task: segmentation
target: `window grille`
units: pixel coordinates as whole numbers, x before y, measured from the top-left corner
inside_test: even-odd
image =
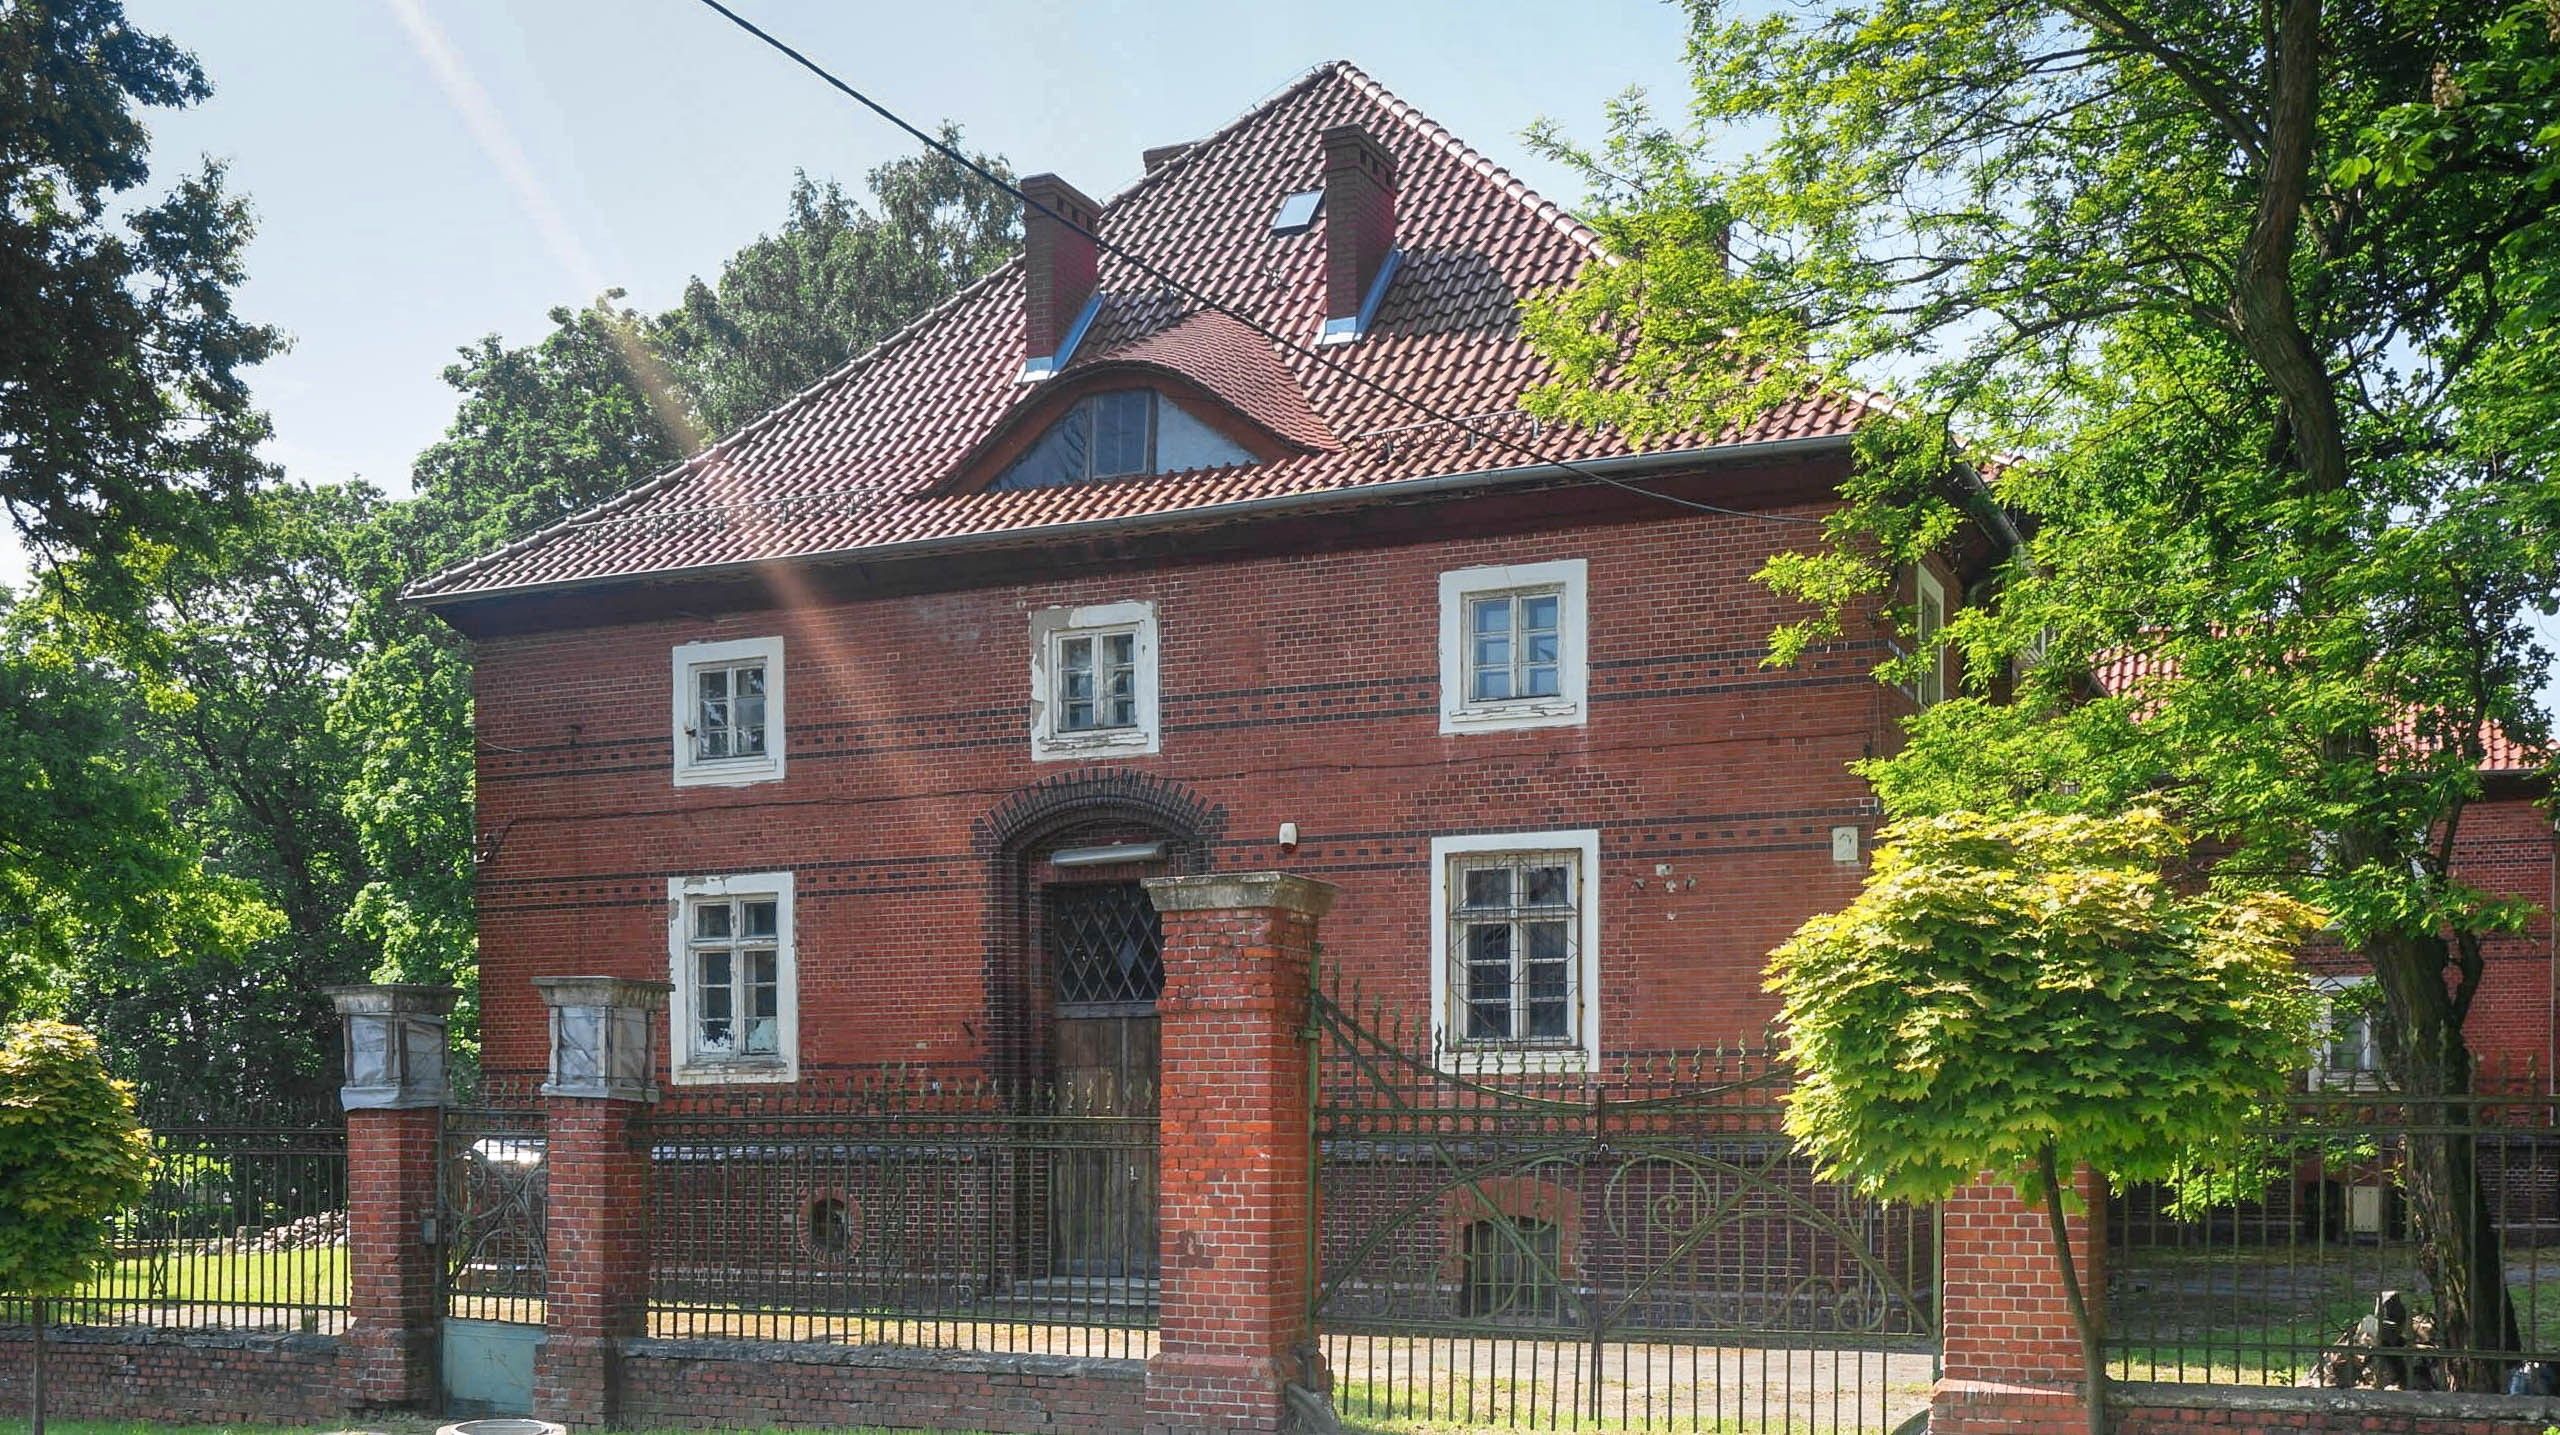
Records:
[[[690,1054],[697,1061],[774,1061],[781,1058],[778,901],[768,896],[731,899],[695,899],[688,952],[692,997]]]
[[[1556,698],[1561,690],[1560,659],[1561,590],[1549,589],[1472,596],[1468,601],[1469,699],[1472,703]]]
[[[1043,913],[1056,999],[1061,1007],[1152,1004],[1162,992],[1161,917],[1136,882],[1051,887],[1044,893]]]
[[[1452,1029],[1464,1045],[1568,1048],[1578,1043],[1581,1024],[1578,854],[1571,852],[1471,854],[1450,859],[1448,924]]]

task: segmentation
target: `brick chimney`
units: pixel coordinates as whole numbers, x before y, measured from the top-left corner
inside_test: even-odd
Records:
[[[1023,214],[1026,268],[1025,351],[1026,375],[1047,372],[1097,285],[1097,249],[1091,234],[1098,224],[1099,206],[1056,174],[1039,174],[1019,182],[1027,200]]]
[[[1393,249],[1395,240],[1396,165],[1393,157],[1358,125],[1339,125],[1324,131],[1324,197],[1327,291],[1325,337],[1338,340],[1358,336],[1363,305]]]

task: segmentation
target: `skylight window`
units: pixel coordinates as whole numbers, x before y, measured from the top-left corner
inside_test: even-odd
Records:
[[[1096,392],[1081,399],[996,478],[991,490],[1038,488],[1118,477],[1171,473],[1252,463],[1254,457],[1245,449],[1151,389]]]
[[[1272,225],[1272,233],[1284,235],[1300,233],[1310,228],[1320,212],[1325,191],[1319,189],[1289,193],[1281,201]]]

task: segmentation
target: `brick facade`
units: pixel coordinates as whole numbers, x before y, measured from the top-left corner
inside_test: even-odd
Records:
[[[325,1336],[73,1328],[57,1328],[48,1333],[46,1357],[47,1404],[50,1414],[63,1418],[190,1424],[335,1424],[347,1417],[356,1385],[348,1348],[338,1339]],[[0,1329],[0,1408],[14,1421],[28,1409],[33,1342],[27,1329]]]
[[[1220,819],[1204,853],[1209,871],[1281,866],[1337,884],[1358,921],[1337,932],[1327,965],[1423,1018],[1429,1005],[1430,839],[1450,833],[1598,828],[1601,864],[1587,884],[1601,911],[1600,1035],[1611,1052],[1678,1050],[1758,1036],[1775,1010],[1759,983],[1762,956],[1805,917],[1854,895],[1861,868],[1831,860],[1832,827],[1873,828],[1873,800],[1845,764],[1890,742],[1903,701],[1866,677],[1880,649],[1868,633],[1787,672],[1760,668],[1764,633],[1790,613],[1749,575],[1810,529],[1708,515],[1674,518],[1592,502],[1584,522],[1514,512],[1515,531],[1449,536],[1455,515],[1300,535],[1247,556],[1213,553],[1146,564],[1017,562],[1008,581],[484,639],[478,647],[481,826],[492,849],[480,872],[483,1051],[493,1069],[538,1069],[544,1025],[529,979],[559,971],[665,976],[665,879],[711,871],[796,872],[802,1068],[990,1065],[1009,965],[1024,961],[973,834],[1017,796],[1069,775],[1113,774],[1154,784]],[[1438,731],[1437,575],[1453,568],[1577,557],[1590,562],[1591,715],[1583,727],[1442,736]],[[1162,628],[1163,752],[1072,768],[1031,759],[1027,637],[1034,609],[1136,599],[1156,603]],[[789,777],[734,789],[671,787],[667,654],[676,643],[777,633],[787,640]],[[1838,470],[1801,464],[1782,476],[1790,488],[1827,489]],[[1298,824],[1296,852],[1276,846],[1281,822]]]
[[[911,1427],[1008,1435],[1054,1435],[1058,1432],[1125,1435],[1143,1424],[1146,1368],[1140,1361],[1029,1355],[995,1356],[875,1347],[849,1348],[824,1344],[634,1340],[622,1346],[622,1420],[630,1428]]]
[[[436,1390],[435,1329],[440,1316],[436,1248],[423,1239],[427,1223],[437,1214],[437,1143],[441,1112],[434,1108],[351,1110],[347,1116],[349,1228],[347,1362],[351,1404],[360,1407],[411,1407],[432,1399]]]

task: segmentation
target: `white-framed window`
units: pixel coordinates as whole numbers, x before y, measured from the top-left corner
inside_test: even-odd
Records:
[[[2312,981],[2322,1003],[2310,1082],[2315,1088],[2371,1089],[2381,1086],[2384,1077],[2383,1042],[2385,1018],[2378,991],[2369,977],[2318,977]]]
[[[781,636],[683,644],[673,649],[673,779],[676,786],[745,784],[781,779],[785,766],[785,674]]]
[[[1441,733],[1453,733],[1578,725],[1586,722],[1588,703],[1588,561],[1566,560],[1454,570],[1440,574]]]
[[[1520,1070],[1594,1069],[1599,1060],[1599,991],[1598,832],[1592,829],[1440,837],[1432,840],[1432,993],[1435,1048],[1454,1063]]]
[[[670,1075],[675,1084],[796,1081],[798,1058],[793,873],[769,873],[669,879]]]
[[[1157,615],[1152,602],[1130,601],[1081,607],[1040,609],[1031,615],[1031,736],[1035,760],[1058,760],[1115,755],[1150,754],[1160,751]]]
[[[1915,652],[1925,655],[1927,660],[1911,691],[1918,704],[1924,708],[1938,704],[1947,696],[1947,657],[1942,636],[1947,617],[1945,587],[1926,565],[1915,566],[1915,595],[1914,634]]]

